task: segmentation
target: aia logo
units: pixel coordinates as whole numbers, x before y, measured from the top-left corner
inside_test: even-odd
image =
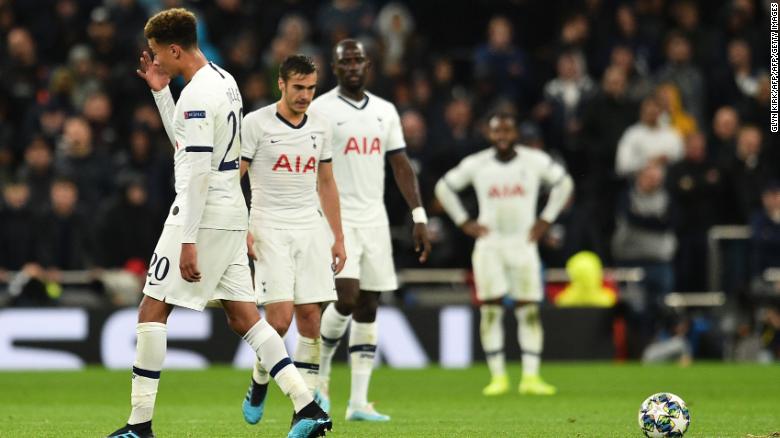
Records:
[[[316,158],[314,157],[303,158],[300,156],[295,156],[293,160],[286,154],[281,154],[278,158],[272,169],[273,171],[278,172],[285,171],[291,173],[306,173],[310,171],[313,173],[316,172]]]
[[[369,144],[367,137],[362,137],[362,144],[354,137],[350,137],[344,150],[344,155],[347,155],[351,153],[361,155],[381,154],[381,143],[379,139],[375,137]]]
[[[493,185],[490,189],[488,194],[489,198],[506,198],[518,196],[523,196],[525,192],[524,188],[518,184],[512,185],[508,185]]]

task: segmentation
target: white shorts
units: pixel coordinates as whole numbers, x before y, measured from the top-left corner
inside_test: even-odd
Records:
[[[478,240],[473,251],[472,259],[477,295],[481,301],[485,301],[500,298],[507,294],[515,300],[537,302],[541,301],[543,297],[541,278],[541,264],[536,246],[524,243],[518,245],[507,242],[499,244]]]
[[[246,231],[236,231],[212,229],[199,229],[196,247],[201,280],[197,282],[188,282],[182,278],[179,267],[182,227],[177,225],[165,225],[152,256],[143,294],[167,303],[201,311],[209,301],[218,300],[256,302],[256,297],[252,286],[246,248]]]
[[[280,229],[258,226],[251,226],[257,258],[255,265],[255,285],[258,292],[258,304],[264,304],[287,301],[293,301],[295,305],[302,304],[328,302],[337,300],[333,272],[331,250],[332,235],[323,220],[322,226],[311,229]]]
[[[391,238],[389,226],[380,226],[382,227],[360,228],[344,227],[345,247],[347,254],[347,260],[343,270],[335,278],[359,279],[361,290],[381,292],[396,290],[398,286],[393,259]]]

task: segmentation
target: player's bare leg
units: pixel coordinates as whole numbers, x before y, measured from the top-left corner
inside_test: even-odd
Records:
[[[522,355],[522,378],[518,389],[521,394],[542,395],[554,395],[557,391],[555,387],[544,382],[540,376],[539,371],[543,346],[543,333],[538,302],[520,301],[516,303],[515,311],[518,327],[518,339]]]
[[[501,297],[496,299],[483,301],[480,306],[480,337],[483,349],[491,376],[491,381],[483,390],[483,394],[487,396],[492,396],[504,394],[509,391],[509,380],[506,372],[504,348],[504,329],[503,320],[504,310]]]

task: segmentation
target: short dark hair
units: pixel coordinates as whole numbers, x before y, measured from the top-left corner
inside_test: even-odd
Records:
[[[160,12],[149,18],[144,28],[144,36],[148,39],[154,39],[157,43],[164,44],[176,44],[181,46],[186,49],[196,46],[197,42],[197,21],[195,15],[191,12],[182,8],[172,8]]]
[[[287,81],[292,76],[297,74],[304,75],[308,75],[317,72],[317,67],[312,58],[305,55],[297,54],[288,56],[279,66],[279,76],[283,81]]]

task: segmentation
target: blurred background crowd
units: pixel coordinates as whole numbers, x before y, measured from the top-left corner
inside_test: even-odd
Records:
[[[541,243],[546,266],[562,266],[577,251],[591,250],[608,266],[644,267],[646,289],[659,296],[672,291],[707,291],[707,232],[713,225],[750,225],[750,241],[743,267],[725,266],[741,272],[730,293],[742,295],[757,291],[777,295],[780,284],[763,278],[767,268],[780,267],[780,147],[769,133],[768,0],[637,0],[457,1],[439,2],[335,0],[201,0],[0,0],[0,278],[12,291],[15,279],[6,274],[22,270],[29,277],[45,279],[44,297],[57,296],[59,279],[64,271],[117,268],[143,275],[173,196],[172,152],[147,86],[135,73],[140,53],[147,47],[142,32],[147,17],[164,7],[183,6],[196,11],[199,19],[199,43],[206,56],[236,76],[247,113],[279,98],[276,82],[278,63],[292,53],[312,55],[320,65],[320,93],[336,85],[329,68],[332,44],[348,36],[362,40],[374,60],[369,90],[396,104],[429,217],[434,249],[428,267],[468,267],[472,243],[453,226],[433,197],[434,182],[466,155],[489,146],[483,132],[486,116],[497,109],[518,114],[521,143],[545,150],[567,166],[577,185],[571,206]],[[397,267],[417,267],[411,248],[408,209],[389,178],[387,204],[394,231]],[[472,211],[477,208],[472,194],[465,193]],[[183,85],[179,80],[171,85],[175,96]]]

